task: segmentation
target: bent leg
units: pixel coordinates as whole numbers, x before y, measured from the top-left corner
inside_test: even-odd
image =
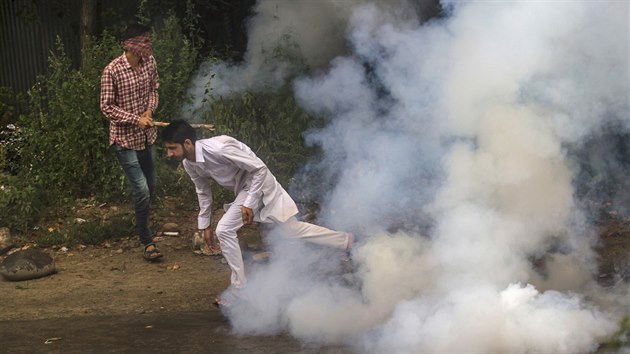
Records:
[[[245,286],[247,281],[244,269],[244,264],[240,247],[237,236],[237,232],[243,225],[241,207],[247,195],[247,192],[241,192],[236,199],[218,222],[215,232],[219,241],[223,255],[231,269],[232,273],[231,278],[231,284],[237,288]]]

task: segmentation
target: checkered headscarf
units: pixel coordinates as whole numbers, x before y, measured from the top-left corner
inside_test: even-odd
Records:
[[[149,35],[143,35],[134,37],[124,40],[123,45],[124,49],[129,51],[138,57],[143,58],[147,58],[153,54],[152,44]]]

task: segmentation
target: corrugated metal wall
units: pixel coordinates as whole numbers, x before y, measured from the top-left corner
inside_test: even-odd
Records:
[[[52,0],[44,1],[22,0],[0,0],[0,85],[13,88],[14,90],[23,92],[29,89],[35,82],[37,75],[45,73],[48,65],[47,60],[50,51],[55,49],[57,35],[61,38],[66,52],[72,59],[75,64],[79,62],[80,54],[79,28],[80,20],[81,0],[57,1]]]

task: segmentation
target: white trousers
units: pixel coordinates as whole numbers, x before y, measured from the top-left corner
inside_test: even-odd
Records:
[[[243,287],[247,281],[245,274],[242,254],[237,237],[237,232],[243,225],[241,208],[247,196],[247,191],[241,191],[228,209],[218,223],[215,231],[221,247],[223,255],[231,269],[231,284],[236,287]],[[284,233],[290,237],[302,239],[306,241],[341,249],[347,249],[350,241],[350,233],[335,231],[323,227],[308,223],[299,221],[294,217],[292,217],[284,223],[274,223],[275,226],[279,227]],[[260,210],[254,210],[256,216]]]

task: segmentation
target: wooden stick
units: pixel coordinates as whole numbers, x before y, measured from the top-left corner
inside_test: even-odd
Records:
[[[190,124],[193,128],[200,129],[206,129],[212,131],[216,130],[215,129],[215,126],[212,124]],[[171,123],[165,122],[153,121],[154,126],[163,127],[167,126]]]

